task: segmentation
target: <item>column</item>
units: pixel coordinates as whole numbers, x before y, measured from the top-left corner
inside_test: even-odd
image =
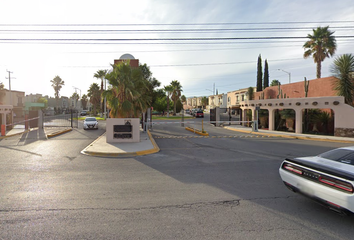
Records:
[[[268,108],[269,118],[269,131],[274,131],[275,119],[274,120],[275,115],[274,117],[275,113],[274,115],[275,110],[270,108],[269,110]]]
[[[302,113],[302,109],[294,109],[295,111],[295,133],[300,134],[302,134],[302,118],[303,120]]]

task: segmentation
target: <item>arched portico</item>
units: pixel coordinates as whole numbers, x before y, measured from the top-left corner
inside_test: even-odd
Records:
[[[302,133],[303,121],[302,123],[304,109],[332,109],[335,113],[335,126],[334,124],[335,132],[334,130],[335,136],[343,136],[354,137],[353,130],[354,132],[354,125],[351,120],[354,118],[354,108],[344,103],[344,97],[338,96],[336,97],[327,97],[305,98],[297,98],[275,99],[253,100],[246,101],[240,103],[240,107],[244,113],[249,109],[253,110],[252,111],[252,119],[255,120],[256,116],[255,114],[257,106],[261,109],[267,109],[269,113],[269,130],[275,130],[275,110],[284,109],[293,109],[295,112],[295,133]]]

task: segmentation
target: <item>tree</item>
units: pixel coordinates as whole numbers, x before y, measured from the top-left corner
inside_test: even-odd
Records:
[[[88,103],[87,95],[85,94],[83,94],[81,98],[81,104],[83,108],[83,109],[87,109],[87,101]]]
[[[94,74],[94,78],[102,80],[101,81],[101,86],[100,91],[102,95],[103,89],[103,80],[104,80],[106,75],[108,71],[106,70],[99,70]],[[104,107],[103,103],[104,105],[103,101],[102,104],[101,111],[103,111]]]
[[[262,87],[262,61],[261,56],[260,54],[258,58],[257,71],[257,80],[256,87],[257,85],[256,91],[258,92],[263,90]]]
[[[247,91],[248,99],[249,100],[253,100],[254,94],[254,88],[253,87],[249,87]]]
[[[1,81],[0,83],[0,105],[2,103],[3,99],[6,94],[4,90],[4,85]]]
[[[164,90],[163,89],[160,89],[156,90],[156,99],[153,104],[153,109],[157,111],[162,112],[167,109],[167,103],[166,94]]]
[[[345,102],[353,106],[354,83],[353,82],[354,63],[354,56],[351,54],[344,54],[336,58],[331,66],[331,71],[336,78],[338,79],[334,84],[334,86],[338,96],[342,96],[345,98]]]
[[[55,96],[57,105],[58,108],[58,105],[59,93],[63,85],[64,87],[65,83],[58,75],[53,79],[49,81],[53,84],[50,86],[52,86],[55,92]]]
[[[266,89],[264,88],[269,87],[269,76],[268,63],[266,59],[265,61],[264,76],[263,85],[263,89]]]
[[[90,102],[93,106],[93,115],[96,115],[97,113],[97,108],[99,108],[101,100],[101,95],[99,85],[97,83],[92,83],[90,86],[89,90],[88,88],[88,97],[90,98]]]
[[[188,100],[186,98],[185,95],[182,95],[181,98],[181,102],[184,103]]]
[[[172,85],[173,90],[171,96],[172,100],[174,104],[174,111],[173,115],[176,115],[176,111],[177,101],[180,100],[182,89],[182,87],[179,81],[177,80],[173,80],[170,85],[171,87]]]
[[[208,99],[205,95],[204,97],[202,97],[201,101],[203,108],[204,110],[208,104],[209,100],[209,97]]]
[[[271,86],[276,86],[281,85],[280,81],[275,79],[273,80],[272,81],[270,85]]]
[[[142,75],[144,79],[148,82],[148,93],[151,97],[151,101],[150,105],[153,106],[159,95],[158,91],[154,89],[159,88],[161,84],[156,78],[152,77],[152,72],[151,72],[149,67],[145,64],[142,65],[139,65],[140,70],[142,71]]]
[[[140,117],[140,113],[145,112],[151,103],[151,96],[149,93],[149,82],[144,78],[142,70],[139,68],[132,68],[129,61],[125,62],[119,62],[118,64],[112,65],[113,68],[111,72],[106,75],[106,79],[108,80],[110,85],[111,85],[109,89],[103,92],[103,97],[107,97],[107,104],[110,109],[110,116],[114,118],[136,118]]]
[[[314,61],[317,65],[317,78],[321,78],[321,62],[322,62],[327,58],[334,55],[337,46],[336,45],[336,40],[333,34],[334,32],[329,31],[329,26],[325,27],[318,27],[317,29],[313,29],[313,35],[309,34],[308,35],[309,40],[303,45],[304,50],[305,48],[304,57],[305,59],[311,56],[313,57]]]
[[[40,108],[42,109],[42,110],[47,108],[48,106],[48,100],[46,98],[42,97],[40,98],[38,98],[37,103],[44,103],[45,106]]]
[[[166,97],[167,101],[167,117],[169,117],[169,108],[170,98],[173,92],[173,87],[170,85],[167,86],[166,87],[165,85],[164,90],[166,93],[167,99]]]

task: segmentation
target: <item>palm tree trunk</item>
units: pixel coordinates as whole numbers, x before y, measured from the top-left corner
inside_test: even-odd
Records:
[[[176,109],[177,101],[174,101],[174,117],[176,114]]]
[[[318,61],[317,64],[317,78],[321,78],[321,61]]]
[[[169,96],[167,99],[167,117],[169,117]]]

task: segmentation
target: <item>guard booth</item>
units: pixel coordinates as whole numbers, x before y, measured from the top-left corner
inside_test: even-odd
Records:
[[[111,143],[134,142],[140,142],[140,119],[138,118],[108,118],[106,121],[106,141],[107,143]]]

